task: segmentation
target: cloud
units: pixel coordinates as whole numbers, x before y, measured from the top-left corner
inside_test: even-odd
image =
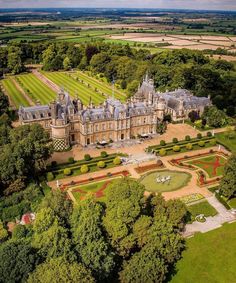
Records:
[[[92,0],[88,1],[84,0],[0,0],[0,7],[3,8],[30,8],[57,7],[110,7],[117,8],[121,7],[128,8],[163,8],[194,9],[229,10],[236,10],[236,0],[194,0],[196,1],[188,0],[129,0],[131,1],[123,0],[118,0],[114,1],[108,0]]]

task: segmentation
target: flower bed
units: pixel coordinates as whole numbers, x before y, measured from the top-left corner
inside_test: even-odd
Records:
[[[197,181],[199,186],[202,187],[211,185],[219,183],[219,181],[220,181],[222,177],[218,177],[213,179],[207,179],[207,178],[204,172],[202,171],[197,171],[198,179]]]
[[[156,163],[154,164],[152,164],[138,167],[134,168],[137,173],[140,174],[144,173],[148,171],[159,169],[162,169],[166,167],[162,164],[163,165],[159,165]]]
[[[69,187],[79,185],[85,184],[95,180],[97,181],[105,179],[112,177],[119,176],[128,177],[130,175],[129,171],[125,170],[124,171],[120,171],[115,173],[109,173],[106,175],[102,175],[97,177],[84,179],[76,182],[72,181],[69,183],[65,184],[60,187],[61,190],[64,191]]]
[[[204,196],[198,193],[193,193],[195,194],[191,194],[180,198],[180,200],[186,204],[188,204],[204,199]]]

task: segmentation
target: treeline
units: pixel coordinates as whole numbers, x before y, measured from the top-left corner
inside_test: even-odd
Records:
[[[194,51],[185,49],[172,51],[166,50],[152,55],[149,50],[139,49],[139,50],[132,48],[128,45],[107,44],[102,42],[83,44],[76,46],[71,43],[56,43],[20,44],[10,46],[0,53],[1,68],[14,73],[18,73],[22,71],[25,63],[43,63],[43,69],[48,71],[67,70],[78,68],[82,70],[89,70],[96,74],[106,77],[108,81],[115,81],[121,88],[126,90],[131,96],[136,90],[147,70],[154,79],[156,88],[161,91],[169,90],[173,90],[177,88],[185,88],[191,90],[196,96],[206,96],[210,95],[214,104],[220,109],[225,110],[228,115],[234,116],[236,112],[236,71],[233,63],[222,60],[215,61],[208,58],[200,51]]]

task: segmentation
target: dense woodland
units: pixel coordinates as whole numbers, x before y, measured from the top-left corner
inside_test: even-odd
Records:
[[[152,55],[148,50],[138,49],[134,49],[127,45],[107,44],[103,43],[83,44],[76,46],[72,43],[60,42],[62,43],[47,43],[13,43],[8,47],[0,49],[0,72],[16,74],[26,71],[25,65],[29,63],[43,63],[43,69],[48,71],[67,70],[77,68],[83,70],[87,70],[106,78],[110,82],[115,80],[116,84],[127,91],[130,96],[135,92],[143,77],[147,70],[154,79],[156,89],[162,91],[169,90],[173,90],[177,88],[185,88],[191,90],[196,96],[206,96],[210,95],[214,104],[220,109],[224,110],[229,116],[234,116],[236,112],[236,71],[233,63],[222,60],[214,60],[207,57],[200,51],[194,51],[185,49],[169,51],[166,50]]]

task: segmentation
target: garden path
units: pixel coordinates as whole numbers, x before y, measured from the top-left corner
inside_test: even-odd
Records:
[[[224,223],[228,222],[232,222],[236,221],[236,215],[233,214],[228,210],[218,201],[214,195],[213,195],[209,197],[208,196],[207,201],[217,210],[218,214],[214,216],[206,217],[206,222],[202,223],[195,221],[191,224],[187,224],[185,228],[185,232],[182,234],[186,237],[188,237],[192,235],[197,232],[199,232],[204,233],[215,229],[221,227]]]

